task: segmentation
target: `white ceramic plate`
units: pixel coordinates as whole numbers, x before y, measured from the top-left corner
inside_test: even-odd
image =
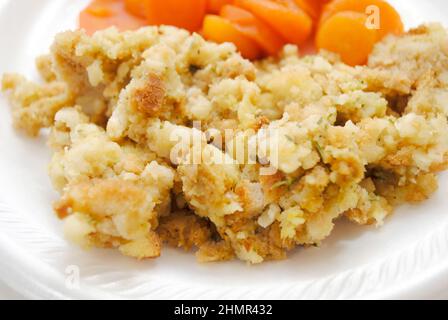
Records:
[[[342,221],[338,223],[332,236],[326,240],[321,248],[300,249],[291,255],[289,260],[252,266],[239,262],[200,265],[195,261],[194,255],[179,250],[165,249],[161,258],[154,261],[136,262],[109,250],[94,250],[86,252],[67,243],[63,238],[61,222],[52,213],[51,204],[57,195],[53,192],[46,171],[50,155],[43,138],[31,140],[12,130],[8,107],[4,98],[0,98],[0,279],[28,298],[124,298],[167,299],[182,298],[203,299],[208,298],[245,299],[382,298],[429,298],[448,291],[448,174],[441,175],[439,192],[430,200],[418,206],[402,206],[387,222],[383,228],[361,227]],[[0,0],[0,73],[15,71],[35,78],[34,57],[47,51],[55,32],[75,27],[77,14],[87,0]],[[403,16],[408,27],[430,21],[443,21],[448,4],[445,0],[391,0]],[[79,270],[79,287],[75,280]]]

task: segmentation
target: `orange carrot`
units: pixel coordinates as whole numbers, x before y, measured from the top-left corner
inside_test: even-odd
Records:
[[[258,44],[239,30],[233,23],[226,19],[216,15],[206,15],[203,26],[202,33],[206,39],[217,42],[217,43],[230,42],[234,43],[244,57],[252,60],[260,58],[262,55],[262,51]]]
[[[376,30],[366,28],[367,15],[361,13],[349,11],[343,11],[335,14],[323,23],[318,32],[316,39],[316,45],[319,49],[323,49],[340,54],[343,61],[347,64],[352,66],[366,63],[369,55],[373,48],[378,36]]]
[[[252,13],[248,11],[233,5],[226,5],[222,7],[220,14],[223,17],[234,23],[242,33],[253,40],[269,55],[276,55],[283,47],[287,42],[269,26],[259,19],[255,17]]]
[[[297,5],[299,7],[305,11],[313,20],[315,20],[319,18],[322,7],[322,3],[318,0],[294,0],[294,1]]]
[[[201,27],[206,11],[207,0],[142,0],[144,3],[146,17],[149,24],[154,25],[171,25],[186,29],[190,31],[198,31]]]
[[[313,22],[311,18],[291,0],[234,0],[235,5],[236,5],[252,12],[256,16],[272,27],[277,32],[290,43],[301,45],[310,36]]]
[[[311,38],[306,41],[306,42],[301,45],[299,49],[300,49],[299,52],[301,56],[312,55],[314,55],[318,53],[318,50],[317,50],[314,37]]]
[[[365,14],[372,14],[366,10],[370,7],[377,8],[380,17],[379,22],[378,31],[379,39],[381,39],[385,36],[390,33],[399,35],[403,33],[404,27],[400,16],[396,10],[388,3],[382,0],[333,0],[324,7],[319,24],[320,26],[327,20],[337,12],[346,11],[354,11]]]
[[[219,13],[220,15],[221,16],[233,22],[243,25],[252,25],[256,17],[249,11],[234,5],[224,5],[221,9]]]
[[[219,13],[224,5],[228,5],[233,3],[233,0],[207,0],[207,11],[208,13],[219,14]]]
[[[127,11],[135,16],[142,18],[146,18],[145,13],[144,5],[144,1],[140,0],[125,0],[125,7]]]
[[[81,12],[79,18],[79,22],[80,28],[84,29],[90,35],[99,30],[114,26],[118,28],[121,31],[138,29],[146,24],[146,21],[130,14],[124,9],[124,0],[93,0],[90,5]]]

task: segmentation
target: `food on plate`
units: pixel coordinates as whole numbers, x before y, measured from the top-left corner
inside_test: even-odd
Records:
[[[275,1],[267,0],[235,0],[234,3],[239,6],[248,10],[271,26],[276,31],[285,39],[290,43],[299,45],[304,43],[311,34],[312,30],[313,22],[310,16],[292,0],[279,0]]]
[[[268,56],[276,56],[286,43],[300,45],[304,54],[313,53],[313,41],[317,48],[339,54],[344,62],[351,65],[365,64],[374,44],[388,35],[400,35],[404,29],[400,15],[390,4],[383,0],[188,0],[168,0],[164,1],[152,0],[93,0],[91,5],[80,16],[80,26],[90,34],[109,26],[115,26],[122,30],[132,30],[143,24],[156,26],[165,25],[177,26],[191,31],[200,33],[208,40],[220,43],[233,42],[243,57],[253,60]]]
[[[117,27],[120,31],[130,30],[134,30],[144,26],[148,23],[143,18],[136,16],[125,10],[125,5],[124,0],[94,0],[80,13],[79,20],[80,24],[84,30],[85,29],[88,34],[92,34],[97,31],[113,26]]]
[[[204,24],[202,32],[204,37],[217,43],[231,42],[238,48],[239,52],[247,58],[254,60],[262,57],[262,49],[260,45],[241,28],[234,24],[233,24],[228,20],[216,15],[207,15],[204,21]]]
[[[190,31],[198,31],[201,27],[206,12],[207,0],[181,0],[183,1],[175,0],[144,0],[145,15],[150,25],[170,25],[186,29]]]
[[[231,5],[233,2],[233,0],[207,0],[207,12],[210,13],[215,14],[219,14],[222,8],[226,5]]]
[[[60,197],[54,204],[55,213],[63,220],[66,237],[83,247],[117,248],[124,255],[139,259],[156,258],[162,254],[164,244],[195,251],[199,261],[210,262],[237,258],[252,264],[285,258],[295,247],[319,245],[331,234],[336,219],[344,217],[358,224],[380,226],[399,204],[422,202],[438,189],[437,173],[448,168],[448,36],[442,25],[423,25],[404,34],[386,37],[374,46],[365,66],[352,67],[342,62],[338,55],[324,51],[317,55],[301,57],[297,45],[286,45],[277,56],[252,62],[243,58],[233,44],[208,42],[198,34],[169,26],[149,27],[123,32],[113,28],[89,35],[82,30],[65,32],[56,36],[49,54],[38,58],[37,65],[43,81],[34,83],[17,74],[4,74],[1,87],[10,99],[14,126],[32,136],[46,133],[41,130],[49,127],[48,145],[54,150],[49,170],[51,180]],[[242,28],[231,28],[214,15],[209,15],[210,29],[221,28],[222,33],[253,47],[254,52],[267,49]],[[359,13],[337,13],[325,23],[336,24],[355,23]],[[252,25],[253,15],[224,9],[225,15],[244,26],[245,16]],[[333,19],[354,19],[347,22]]]
[[[334,15],[340,12],[357,12],[363,14],[372,14],[372,18],[378,18],[378,22],[379,24],[377,29],[379,40],[390,34],[399,35],[403,33],[404,27],[399,13],[387,2],[383,0],[331,0],[324,8],[319,23],[322,27],[322,24]]]
[[[239,30],[258,44],[263,50],[265,55],[275,56],[283,47],[286,43],[286,41],[261,20],[254,16],[251,12],[236,6],[231,5],[227,5],[222,7],[220,14],[224,19],[228,19],[229,21],[234,23]]]
[[[146,19],[145,9],[145,1],[139,0],[124,0],[126,10],[133,15],[141,18]]]
[[[366,18],[365,14],[349,11],[344,11],[335,14],[323,23],[318,32],[316,38],[316,47],[339,53],[344,62],[352,66],[366,64],[368,57],[376,42],[377,38],[377,30],[367,28],[365,25]]]
[[[375,43],[379,41],[388,35],[392,34],[399,35],[403,33],[404,27],[399,14],[392,6],[385,1],[381,0],[332,0],[323,7],[317,28],[316,43],[317,48],[334,52],[339,54],[344,62],[352,66],[366,63]]]

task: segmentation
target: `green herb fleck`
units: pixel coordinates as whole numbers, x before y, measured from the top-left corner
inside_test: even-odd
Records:
[[[288,177],[287,179],[280,181],[272,185],[271,189],[273,190],[281,187],[286,186],[289,188],[299,181],[299,178],[297,178],[293,179]]]
[[[324,160],[324,152],[322,148],[318,142],[315,142],[314,144],[316,149],[318,152],[322,160],[323,158]]]

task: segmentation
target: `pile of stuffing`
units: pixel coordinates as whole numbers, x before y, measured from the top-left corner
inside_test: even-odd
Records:
[[[50,53],[37,59],[37,67],[43,79],[40,83],[31,82],[17,74],[5,74],[2,80],[2,89],[9,96],[15,127],[34,137],[45,128],[50,128],[48,143],[54,152],[48,171],[60,198],[54,205],[55,212],[63,220],[66,237],[83,247],[117,248],[122,254],[139,259],[159,257],[164,244],[195,251],[199,262],[210,262],[237,258],[253,264],[285,258],[288,252],[298,246],[318,245],[331,234],[336,218],[343,217],[362,225],[381,225],[397,204],[422,202],[438,189],[436,173],[448,167],[448,35],[440,25],[425,25],[399,37],[389,36],[375,47],[367,66],[350,67],[328,52],[302,58],[297,47],[288,44],[279,57],[253,62],[243,59],[231,43],[217,44],[205,41],[201,36],[171,27],[147,27],[136,31],[120,33],[113,28],[88,36],[82,31],[71,31],[57,35]]]

